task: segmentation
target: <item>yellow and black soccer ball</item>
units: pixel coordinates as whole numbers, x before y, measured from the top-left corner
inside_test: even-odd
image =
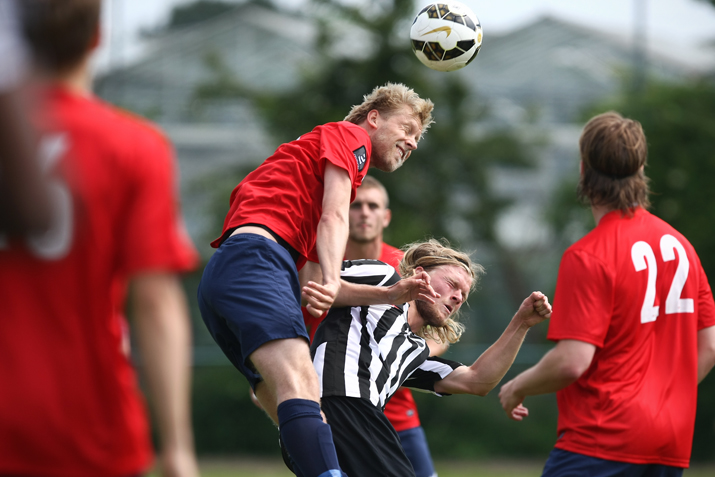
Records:
[[[420,61],[430,68],[440,71],[452,71],[462,68],[468,64],[477,56],[482,44],[482,27],[476,15],[464,4],[454,1],[427,4],[416,16],[411,27],[410,36],[413,50]]]

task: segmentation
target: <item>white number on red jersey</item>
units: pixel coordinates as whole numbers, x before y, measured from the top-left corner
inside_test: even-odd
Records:
[[[694,302],[692,298],[682,299],[681,295],[687,279],[689,270],[689,261],[685,250],[681,243],[672,235],[666,234],[660,239],[660,246],[662,258],[666,262],[674,260],[677,251],[678,259],[678,265],[669,290],[665,306],[665,314],[688,313],[694,313]],[[659,306],[655,306],[656,293],[657,265],[654,252],[648,243],[640,241],[632,245],[631,256],[636,272],[648,269],[648,278],[646,291],[641,311],[641,323],[648,323],[656,320],[659,312]]]
[[[27,238],[27,245],[34,255],[45,260],[57,260],[66,256],[70,249],[73,236],[73,211],[72,196],[66,183],[59,177],[51,174],[54,168],[67,151],[69,145],[66,134],[56,134],[42,138],[39,147],[40,166],[42,173],[50,177],[49,184],[49,192],[53,210],[51,227],[44,233],[34,235]],[[6,239],[0,235],[0,249],[8,247]]]

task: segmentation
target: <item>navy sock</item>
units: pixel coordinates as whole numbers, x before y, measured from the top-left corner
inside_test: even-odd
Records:
[[[344,475],[340,470],[330,427],[322,421],[319,404],[311,400],[297,399],[290,399],[279,404],[277,409],[281,439],[293,462],[298,468],[296,474],[308,477],[340,477]]]

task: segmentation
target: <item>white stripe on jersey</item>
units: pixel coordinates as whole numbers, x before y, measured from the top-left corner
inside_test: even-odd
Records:
[[[360,397],[360,393],[358,373],[358,356],[346,357],[344,370],[345,374],[345,395],[351,397]],[[355,352],[360,350],[361,331],[362,327],[359,320],[353,319],[351,323],[348,338],[347,349],[347,353]],[[353,308],[351,312],[354,316],[356,312],[356,308]],[[357,311],[359,314],[359,307]]]
[[[316,368],[316,372],[320,377],[323,373],[323,367],[325,359],[325,353],[326,345],[327,344],[323,343],[315,350],[314,367]],[[320,394],[322,397],[323,391],[323,385],[322,380],[318,380],[320,381]]]

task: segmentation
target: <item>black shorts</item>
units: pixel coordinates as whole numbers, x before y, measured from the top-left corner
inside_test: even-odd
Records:
[[[367,400],[349,397],[324,397],[321,401],[323,410],[330,425],[341,469],[350,477],[414,477],[415,473],[410,462],[403,451],[398,435],[384,414]]]

